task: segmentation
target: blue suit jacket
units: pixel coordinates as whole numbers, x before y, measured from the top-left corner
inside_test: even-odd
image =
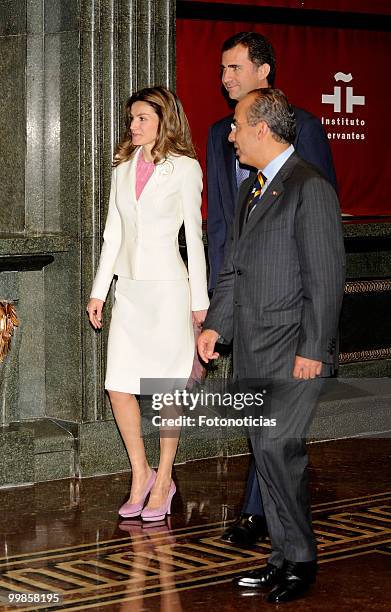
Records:
[[[232,116],[230,115],[212,125],[209,131],[207,153],[208,209],[207,225],[208,239],[208,247],[210,271],[208,288],[211,292],[216,284],[218,275],[223,263],[225,246],[228,234],[233,224],[237,199],[236,165],[234,147],[228,140]],[[322,125],[318,118],[302,109],[294,107],[296,122],[296,138],[294,144],[296,151],[302,158],[316,167],[332,184],[336,189],[336,179],[332,156],[326,134]]]

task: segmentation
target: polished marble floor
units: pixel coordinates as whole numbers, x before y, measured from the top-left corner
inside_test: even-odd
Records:
[[[239,509],[248,465],[248,456],[232,458],[223,457],[177,466],[174,472],[179,491],[174,500],[172,517],[164,523],[144,525],[138,520],[118,520],[117,508],[125,499],[129,483],[129,474],[93,478],[80,481],[58,481],[29,487],[0,491],[1,556],[0,561],[0,610],[72,610],[193,612],[207,608],[220,611],[274,609],[259,592],[241,592],[231,584],[232,577],[244,569],[264,565],[269,549],[268,541],[245,550],[220,542],[219,534]],[[320,569],[317,582],[304,600],[284,605],[282,609],[308,612],[328,610],[348,611],[389,610],[391,598],[391,437],[326,442],[309,445],[313,518],[318,540]],[[35,595],[36,602],[15,604],[16,594]],[[59,596],[60,602],[49,605],[49,593]],[[13,596],[13,605],[5,603]]]

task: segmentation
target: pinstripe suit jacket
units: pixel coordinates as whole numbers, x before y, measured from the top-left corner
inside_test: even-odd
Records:
[[[252,184],[252,179],[243,182],[238,196],[239,200],[233,228],[222,269],[203,329],[214,329],[228,342],[233,341],[234,378],[291,378],[295,354],[323,362],[323,375],[329,375],[335,361],[336,333],[343,294],[345,274],[345,259],[338,199],[332,186],[310,165],[293,153],[274,178],[247,222],[240,232],[240,223]]]

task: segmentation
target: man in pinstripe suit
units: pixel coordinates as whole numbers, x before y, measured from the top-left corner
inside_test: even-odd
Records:
[[[294,151],[295,121],[293,110],[282,92],[268,87],[249,93],[237,104],[230,139],[234,143],[240,162],[259,169],[255,184],[251,178],[241,184],[233,230],[226,256],[198,344],[200,355],[206,361],[216,358],[215,342],[233,342],[234,379],[238,381],[252,380],[251,385],[269,391],[262,415],[277,419],[276,427],[252,429],[250,434],[272,547],[267,567],[241,575],[235,584],[271,588],[267,601],[278,603],[300,597],[316,577],[316,546],[311,524],[306,466],[305,434],[320,391],[322,378],[334,371],[335,339],[343,293],[345,260],[338,199],[330,183],[312,166],[300,158]]]

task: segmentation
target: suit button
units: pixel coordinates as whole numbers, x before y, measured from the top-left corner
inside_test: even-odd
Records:
[[[242,271],[238,269],[237,271],[236,269],[236,273],[238,276],[242,275]]]

